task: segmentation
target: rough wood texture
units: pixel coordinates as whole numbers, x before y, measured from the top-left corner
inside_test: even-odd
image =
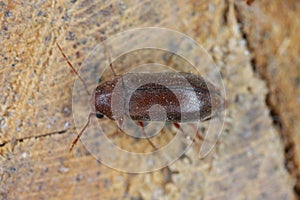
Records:
[[[255,3],[252,10],[245,9],[240,5],[235,6],[238,12],[238,19],[243,22],[242,31],[248,42],[249,49],[253,52],[253,57],[252,61],[254,70],[258,72],[259,76],[266,81],[267,86],[269,90],[266,101],[272,115],[274,123],[281,134],[285,148],[286,166],[290,173],[297,178],[297,183],[294,190],[300,195],[300,134],[299,130],[300,126],[299,119],[300,121],[300,101],[299,97],[300,91],[299,81],[300,73],[300,62],[299,58],[300,52],[300,41],[299,37],[300,25],[299,14],[300,4],[296,1],[275,1],[273,6],[260,2]],[[254,21],[258,23],[250,23]]]
[[[78,1],[34,1],[30,2],[0,1],[1,28],[0,33],[1,48],[0,53],[1,100],[0,119],[0,199],[294,199],[295,174],[299,174],[299,168],[293,167],[294,174],[290,175],[285,167],[284,145],[281,141],[279,132],[283,132],[293,143],[293,163],[299,163],[299,112],[299,66],[299,5],[298,1],[273,1],[265,4],[254,1],[250,7],[243,1],[178,1],[170,2],[148,1]],[[175,29],[190,36],[206,48],[220,68],[227,91],[227,116],[220,142],[205,160],[198,160],[198,148],[197,143],[181,158],[169,167],[178,173],[170,174],[163,170],[144,174],[129,174],[109,168],[95,160],[79,142],[72,154],[67,151],[76,135],[75,127],[72,116],[72,85],[76,78],[70,71],[55,45],[55,41],[59,42],[77,69],[94,46],[101,41],[102,34],[108,37],[120,31],[143,26],[161,26]],[[279,118],[284,131],[275,128],[270,111]],[[116,140],[126,147],[130,141],[120,134]],[[148,143],[139,143],[136,148],[152,148]],[[117,131],[112,127],[111,132]]]

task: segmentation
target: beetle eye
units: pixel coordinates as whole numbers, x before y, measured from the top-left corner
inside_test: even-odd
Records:
[[[99,113],[96,113],[96,117],[99,119],[103,118],[105,116]]]

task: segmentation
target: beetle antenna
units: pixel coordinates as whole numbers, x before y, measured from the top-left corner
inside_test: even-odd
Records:
[[[56,44],[58,48],[67,62],[69,66],[72,70],[78,77],[84,85],[86,91],[89,96],[90,94],[90,93],[86,84],[82,78],[73,66],[72,64],[68,58],[63,51],[59,44],[56,42]]]
[[[85,130],[88,126],[90,122],[91,117],[96,114],[94,113],[90,113],[88,119],[87,123],[86,123],[79,133],[78,135],[73,142],[69,150],[69,152],[71,152],[73,148],[76,144]]]
[[[114,76],[116,77],[117,75],[112,64],[111,59],[110,53],[105,41],[104,40],[102,36],[100,36],[100,41],[103,43],[105,55],[108,60],[109,64],[109,65]]]
[[[144,125],[143,122],[139,121],[138,124],[141,128],[142,129],[142,133],[151,146],[156,150],[158,150],[158,149],[154,143],[149,139],[144,129]]]
[[[183,41],[184,39],[184,37],[182,37],[180,41],[176,44],[174,52],[171,52],[171,54],[168,58],[166,62],[166,64],[168,67],[171,63],[173,59],[176,54],[179,47]]]

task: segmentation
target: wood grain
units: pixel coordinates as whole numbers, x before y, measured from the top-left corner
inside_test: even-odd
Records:
[[[266,97],[270,90],[270,85],[253,70],[253,58],[257,49],[249,49],[253,41],[247,39],[242,31],[239,23],[258,24],[255,20],[238,19],[238,14],[252,15],[269,6],[274,9],[282,5],[285,1],[273,1],[267,5],[254,1],[250,7],[243,1],[178,1],[171,2],[147,1],[140,2],[136,1],[36,1],[23,2],[11,1],[0,1],[1,28],[0,33],[1,48],[0,52],[0,102],[0,193],[1,199],[295,199],[294,189],[295,179],[290,175],[285,167],[284,149],[279,133],[273,123],[269,108],[266,103]],[[141,174],[131,174],[111,169],[98,161],[79,143],[71,154],[67,151],[77,134],[72,114],[72,87],[76,77],[71,72],[55,45],[56,40],[78,70],[86,56],[101,40],[101,36],[109,37],[121,31],[144,26],[158,26],[171,28],[189,35],[204,47],[220,68],[227,93],[227,115],[220,142],[204,161],[198,159],[199,143],[194,145],[179,159],[170,166],[170,170],[177,173],[170,174],[165,170]],[[276,21],[262,18],[266,24],[273,23],[270,32],[280,33],[286,30],[285,26],[276,26]],[[131,143],[124,135],[114,136],[122,147]],[[269,32],[260,32],[254,29],[252,34],[264,35],[258,42],[267,40]],[[149,144],[142,142],[135,145],[136,149],[152,149]],[[294,8],[295,1],[289,1],[292,6],[286,8],[290,16],[297,12]],[[298,37],[291,37],[289,42],[299,46]],[[270,56],[273,52],[265,51],[257,60],[264,56]],[[276,59],[272,61],[268,59],[263,62],[270,64],[280,62]],[[269,41],[263,45],[268,48],[273,41]],[[299,141],[295,140],[295,145],[298,149]],[[115,132],[115,128],[110,128],[110,132]],[[285,56],[291,56],[288,51]],[[283,112],[280,106],[279,113]]]

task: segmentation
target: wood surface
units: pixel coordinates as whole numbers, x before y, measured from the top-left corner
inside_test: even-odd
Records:
[[[300,192],[300,167],[299,113],[300,63],[299,20],[300,6],[297,0],[278,0],[267,2],[254,1],[250,6],[241,0],[183,1],[123,1],[63,0],[9,1],[0,1],[0,17],[1,21],[0,36],[1,45],[0,58],[0,199],[186,199],[298,199]],[[55,44],[59,43],[75,67],[79,69],[84,60],[95,46],[104,38],[109,38],[118,32],[146,26],[156,26],[170,28],[188,35],[203,46],[219,67],[226,89],[226,118],[220,140],[211,153],[204,159],[198,159],[199,142],[195,143],[186,153],[168,168],[175,173],[166,170],[137,174],[122,172],[111,168],[96,160],[79,142],[70,154],[68,150],[77,133],[72,114],[72,91],[74,82],[77,78],[71,71]],[[133,148],[143,151],[153,148],[146,142],[134,143],[122,134],[113,136],[119,145],[125,147],[131,144]],[[104,120],[112,134],[118,131],[110,120]],[[165,138],[173,136],[169,134]]]

